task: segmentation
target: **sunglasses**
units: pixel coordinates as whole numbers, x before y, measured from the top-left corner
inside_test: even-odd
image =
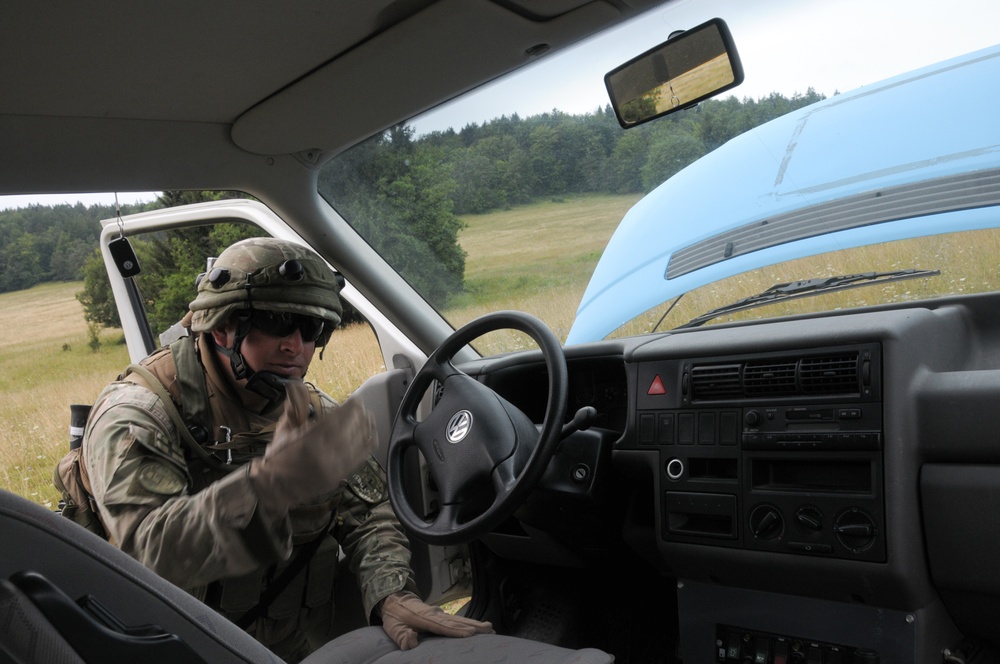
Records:
[[[270,336],[279,337],[286,337],[298,329],[304,342],[316,342],[318,346],[325,345],[333,329],[328,329],[326,321],[322,319],[293,313],[255,310],[252,315],[250,321],[253,327]]]

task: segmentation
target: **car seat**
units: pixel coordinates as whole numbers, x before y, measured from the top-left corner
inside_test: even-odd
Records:
[[[114,664],[139,661],[144,664],[225,663],[281,664],[278,657],[226,619],[96,535],[41,506],[9,492],[0,491],[0,664]],[[338,637],[307,657],[305,664],[341,663],[377,664],[486,662],[611,663],[614,657],[595,649],[573,650],[505,635],[478,635],[463,639],[424,637],[417,648],[401,652],[380,627],[363,627]]]

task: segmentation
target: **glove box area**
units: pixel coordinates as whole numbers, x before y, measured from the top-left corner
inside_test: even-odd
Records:
[[[991,638],[1000,632],[1000,516],[1000,465],[924,464],[921,473],[921,502],[924,530],[931,575],[944,603],[956,625],[968,636]]]

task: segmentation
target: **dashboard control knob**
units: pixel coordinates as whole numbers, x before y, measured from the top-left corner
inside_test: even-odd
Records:
[[[684,472],[684,464],[679,458],[671,458],[666,465],[666,472],[668,477],[672,480],[677,480],[681,478]]]
[[[749,525],[751,534],[757,539],[762,540],[770,540],[780,537],[784,529],[783,519],[780,513],[775,507],[768,505],[759,505],[751,512]]]
[[[833,525],[833,529],[841,543],[846,547],[857,553],[869,547],[876,539],[876,526],[871,516],[858,508],[850,508],[839,515]]]
[[[745,423],[750,426],[753,426],[759,423],[761,419],[759,411],[754,410],[750,410],[745,413],[744,418]]]
[[[795,520],[798,525],[805,530],[815,532],[822,530],[822,514],[817,508],[810,506],[802,506],[796,513]]]

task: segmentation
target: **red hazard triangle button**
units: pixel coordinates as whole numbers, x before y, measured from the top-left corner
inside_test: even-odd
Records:
[[[649,388],[647,392],[648,395],[664,395],[666,391],[662,381],[659,375],[656,375]]]

